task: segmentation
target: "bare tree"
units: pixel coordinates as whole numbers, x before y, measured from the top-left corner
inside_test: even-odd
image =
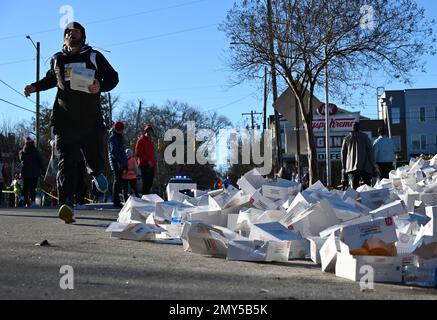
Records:
[[[330,71],[330,81],[338,92],[347,92],[370,84],[374,74],[382,74],[408,82],[412,71],[423,70],[424,66],[420,58],[427,53],[435,54],[433,32],[431,27],[434,22],[426,19],[424,10],[417,5],[414,0],[290,0],[242,0],[235,4],[220,27],[225,32],[231,43],[230,52],[230,67],[237,72],[239,81],[257,78],[265,66],[270,66],[273,60],[277,73],[296,96],[308,144],[309,173],[311,184],[318,179],[315,143],[312,129],[314,93],[322,88],[325,68],[328,64]],[[269,24],[268,6],[271,6],[271,24]]]
[[[216,113],[204,113],[200,110],[186,103],[175,101],[168,101],[162,106],[152,105],[142,108],[140,116],[140,125],[141,130],[148,124],[152,124],[158,141],[156,145],[156,157],[158,170],[156,174],[155,184],[160,190],[164,190],[166,184],[172,176],[183,173],[189,176],[198,183],[198,187],[203,188],[212,188],[214,180],[218,177],[214,165],[210,164],[202,165],[198,164],[172,165],[165,164],[164,155],[165,148],[172,142],[164,142],[163,138],[167,130],[172,129],[179,129],[186,134],[187,130],[187,122],[194,121],[197,129],[212,129],[217,135],[221,129],[232,127],[229,119]],[[126,104],[118,116],[125,124],[124,136],[128,145],[134,147],[138,137],[136,137],[136,121],[138,110],[138,104],[131,102]]]

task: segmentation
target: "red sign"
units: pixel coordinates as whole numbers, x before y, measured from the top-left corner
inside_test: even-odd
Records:
[[[329,112],[329,115],[333,115],[337,113],[338,111],[338,107],[334,104],[330,103],[328,108]],[[321,104],[318,109],[318,113],[321,115],[325,115],[325,111],[326,109],[325,105],[327,104]]]
[[[353,123],[357,120],[354,118],[331,118],[330,121],[329,128],[334,130],[338,130],[351,131],[352,129]],[[317,130],[321,130],[325,128],[325,123],[324,119],[314,119],[312,125],[313,129]]]

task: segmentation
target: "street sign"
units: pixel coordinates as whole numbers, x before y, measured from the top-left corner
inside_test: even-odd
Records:
[[[341,161],[341,152],[330,152],[330,159],[333,161]],[[325,161],[326,157],[326,154],[324,153],[317,153],[317,161]]]

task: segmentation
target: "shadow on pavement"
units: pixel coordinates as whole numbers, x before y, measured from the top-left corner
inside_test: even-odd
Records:
[[[8,217],[19,217],[38,218],[58,219],[60,218],[57,216],[49,216],[33,215],[13,214],[0,214],[0,218],[1,216]],[[103,221],[114,222],[118,220],[116,219],[106,218],[92,217],[76,217],[77,220],[88,220]]]

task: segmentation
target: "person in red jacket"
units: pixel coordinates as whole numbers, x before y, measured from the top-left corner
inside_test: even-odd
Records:
[[[143,194],[150,194],[150,190],[153,184],[154,174],[155,169],[156,165],[155,154],[155,150],[152,138],[154,131],[153,127],[149,123],[144,129],[144,133],[137,141],[135,149],[135,155],[138,159],[138,166],[141,172],[143,189]]]

